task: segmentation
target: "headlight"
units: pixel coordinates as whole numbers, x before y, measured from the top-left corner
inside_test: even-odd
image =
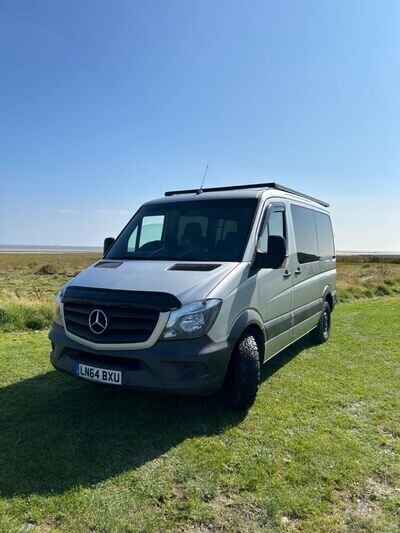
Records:
[[[210,299],[192,303],[184,306],[179,309],[172,311],[167,324],[162,335],[162,339],[187,339],[198,338],[206,334],[212,326],[217,316],[223,300],[215,299]]]
[[[64,292],[62,288],[57,295],[56,298],[55,305],[55,309],[53,317],[53,321],[57,324],[61,326],[63,326],[64,325],[62,312],[61,305],[61,301]]]

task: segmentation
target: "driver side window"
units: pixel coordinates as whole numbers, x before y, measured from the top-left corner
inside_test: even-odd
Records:
[[[267,218],[266,224],[264,219],[262,231],[259,238],[258,245],[260,251],[267,251],[268,247],[268,236],[278,236],[283,237],[286,241],[287,237],[285,209],[283,205],[276,206],[272,205],[268,210],[265,215]]]

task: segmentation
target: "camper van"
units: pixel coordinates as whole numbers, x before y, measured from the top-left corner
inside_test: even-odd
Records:
[[[255,400],[260,380],[260,368],[271,358],[307,334],[314,343],[325,343],[330,337],[332,311],[336,301],[336,264],[333,232],[327,203],[275,183],[264,183],[166,192],[164,197],[144,203],[117,237],[105,239],[103,257],[66,284],[57,295],[53,326],[49,334],[51,342],[51,362],[56,369],[91,381],[114,386],[177,394],[203,395],[219,391],[226,403],[235,408],[248,409]]]

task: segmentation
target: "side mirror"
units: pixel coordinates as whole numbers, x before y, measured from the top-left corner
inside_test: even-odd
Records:
[[[268,236],[268,252],[257,252],[256,259],[256,266],[259,268],[268,268],[277,269],[281,267],[286,257],[286,242],[284,238],[280,236]]]
[[[106,237],[108,238],[105,238],[103,246],[103,256],[105,256],[108,251],[115,241],[115,238],[111,237]]]

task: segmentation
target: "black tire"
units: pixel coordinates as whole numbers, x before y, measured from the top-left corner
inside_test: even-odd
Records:
[[[316,328],[311,331],[310,336],[312,340],[315,344],[321,344],[327,342],[330,336],[331,326],[331,308],[328,302],[325,300],[322,310],[321,314],[320,319]]]
[[[258,347],[255,338],[251,335],[245,335],[237,344],[233,352],[229,366],[226,379],[222,390],[225,403],[230,407],[236,409],[245,410],[249,409],[254,402],[256,397],[260,380],[260,356]]]

